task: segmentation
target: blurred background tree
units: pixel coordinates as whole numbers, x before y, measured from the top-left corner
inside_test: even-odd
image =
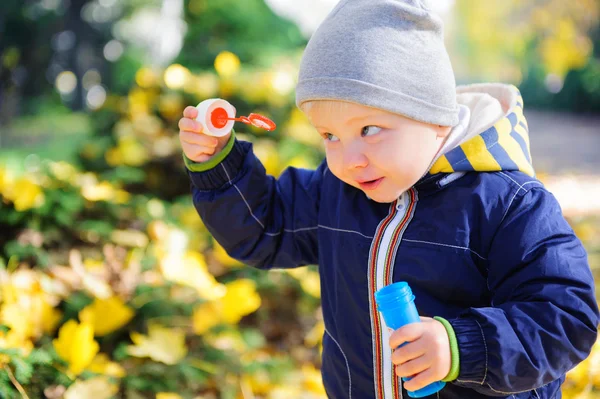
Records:
[[[494,6],[473,0],[458,0],[449,25],[450,49],[459,82],[480,81],[506,81],[516,84],[520,89],[528,107],[566,110],[574,112],[598,112],[600,108],[600,28],[599,22],[600,4],[597,0],[586,0],[566,2],[560,0],[495,2]]]

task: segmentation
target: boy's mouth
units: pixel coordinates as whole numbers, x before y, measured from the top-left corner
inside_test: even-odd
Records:
[[[384,177],[373,180],[365,181],[358,181],[359,187],[363,190],[373,190],[377,188],[380,184],[384,178],[382,178]]]

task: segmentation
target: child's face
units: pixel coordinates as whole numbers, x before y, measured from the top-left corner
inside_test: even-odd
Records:
[[[305,110],[311,123],[324,138],[328,166],[332,173],[346,183],[362,190],[373,200],[383,203],[392,202],[413,185],[426,173],[431,162],[441,146],[450,129],[417,121],[403,116],[372,108],[351,103],[327,100],[312,102]]]

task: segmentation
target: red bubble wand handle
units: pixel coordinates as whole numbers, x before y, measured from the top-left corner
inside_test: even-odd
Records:
[[[232,118],[228,117],[226,110],[222,108],[216,108],[212,113],[211,117],[213,125],[217,128],[221,128],[225,126],[228,120],[238,121],[246,124],[250,124],[256,127],[264,129],[268,131],[272,131],[276,128],[276,124],[268,118],[259,114],[252,113],[247,116],[243,116],[236,118]]]

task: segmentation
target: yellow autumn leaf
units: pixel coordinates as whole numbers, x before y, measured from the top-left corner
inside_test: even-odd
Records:
[[[157,85],[159,77],[157,73],[150,68],[146,67],[142,67],[136,72],[135,76],[135,80],[138,85],[143,88],[149,88],[153,86]]]
[[[97,201],[107,201],[111,200],[114,196],[115,188],[111,183],[107,181],[101,182],[90,182],[86,184],[81,187],[81,193],[84,198],[90,201],[96,202]]]
[[[80,374],[92,361],[99,350],[99,345],[94,339],[93,325],[84,322],[80,324],[73,320],[69,320],[59,329],[58,338],[53,340],[53,345],[58,355],[69,364],[69,370],[76,375]]]
[[[52,334],[55,330],[59,323],[62,317],[62,313],[57,309],[52,306],[42,295],[37,295],[32,303],[33,309],[32,315],[37,319],[42,332],[48,334]]]
[[[267,399],[280,399],[299,398],[303,397],[302,391],[299,387],[293,386],[286,386],[281,385],[277,386],[274,386],[272,390],[268,394]]]
[[[221,319],[219,309],[215,304],[211,302],[207,302],[199,305],[194,310],[192,318],[192,323],[194,332],[199,335],[202,335],[213,327],[221,323]]]
[[[226,51],[222,51],[216,58],[214,64],[215,69],[219,75],[226,78],[231,77],[237,73],[240,69],[240,61],[237,55],[233,53]]]
[[[0,349],[18,349],[22,356],[26,356],[30,353],[33,348],[33,343],[27,338],[12,330],[7,332],[0,331]],[[9,362],[11,358],[7,355],[0,355],[0,366]]]
[[[272,140],[266,139],[262,139],[253,144],[254,152],[256,156],[261,162],[265,168],[267,174],[275,176],[279,174],[282,167],[278,151],[277,145]]]
[[[194,288],[197,290],[199,296],[205,299],[213,299],[222,296],[224,289],[223,285],[217,282],[213,275],[208,272],[207,266],[204,257],[200,252],[188,251],[182,256],[175,254],[169,254],[162,258],[160,264],[162,274],[167,280]]]
[[[107,354],[103,353],[98,353],[87,368],[91,372],[117,378],[123,378],[126,374],[125,369],[117,363],[111,361]]]
[[[304,378],[304,385],[306,389],[310,392],[326,397],[326,393],[323,385],[321,372],[315,368],[312,364],[304,364],[302,367],[302,374]]]
[[[55,177],[59,180],[66,182],[73,182],[77,174],[77,170],[74,166],[67,162],[63,161],[59,161],[57,162],[52,162],[49,164],[50,170]]]
[[[245,374],[241,376],[242,381],[246,386],[250,387],[254,394],[265,395],[273,389],[273,385],[269,373],[263,370],[259,370],[251,374]]]
[[[185,333],[177,329],[171,329],[157,325],[150,325],[148,328],[148,336],[133,332],[130,335],[134,345],[127,346],[127,351],[131,356],[140,357],[148,357],[156,361],[171,365],[176,363],[185,357],[188,350],[185,341]]]
[[[88,273],[81,274],[81,279],[83,287],[95,297],[95,298],[104,299],[110,298],[113,294],[113,291],[111,287],[107,282],[102,280],[96,276]]]
[[[222,298],[201,304],[195,308],[192,318],[194,332],[199,335],[203,334],[213,327],[221,323],[234,324],[238,323],[242,317],[254,312],[261,306],[261,299],[257,292],[255,282],[249,279],[241,279],[230,283],[226,284],[226,293]]]
[[[204,336],[204,342],[205,342],[214,348],[223,351],[232,352],[230,351],[236,352],[242,354],[247,353],[248,347],[242,336],[240,332],[236,330],[227,330],[223,331],[219,331],[218,333],[208,334]]]
[[[121,246],[128,247],[136,247],[143,248],[147,246],[149,241],[145,233],[134,229],[124,229],[126,230],[114,229],[111,234],[111,241]]]
[[[23,336],[32,336],[33,328],[31,321],[20,304],[18,303],[4,304],[0,310],[0,322],[6,326],[10,327],[11,331],[15,332]]]
[[[182,399],[182,398],[179,394],[175,393],[165,392],[160,392],[156,394],[156,399]]]
[[[314,163],[304,155],[297,155],[289,160],[287,163],[287,166],[297,168],[302,168],[307,169],[312,168],[314,167]]]
[[[213,246],[213,255],[222,265],[233,268],[236,267],[242,267],[244,264],[235,259],[229,256],[223,247],[219,244],[216,241]]]
[[[15,302],[5,304],[0,310],[0,322],[8,326],[14,331],[23,336],[37,339],[44,333],[52,333],[63,315],[48,302],[47,297],[43,292],[37,292],[31,295],[21,294],[19,300]]]
[[[118,386],[110,381],[108,377],[95,377],[84,381],[80,379],[70,386],[64,395],[64,399],[111,399],[118,391]]]
[[[254,281],[249,279],[240,279],[227,284],[226,286],[227,290],[225,296],[219,300],[221,307],[223,320],[228,323],[233,324],[238,323],[242,317],[255,311],[261,306],[261,299],[256,290],[256,285]]]
[[[4,186],[3,194],[6,198],[12,201],[16,210],[20,212],[28,210],[42,205],[44,201],[44,195],[41,187],[29,179],[27,178],[19,178],[11,184]]]
[[[310,271],[300,279],[300,283],[304,291],[308,293],[316,298],[320,298],[321,294],[320,287],[320,275],[316,272]]]
[[[286,272],[291,275],[299,281],[301,286],[304,291],[313,296],[320,299],[320,278],[318,272],[309,269],[305,267],[300,268],[290,269],[286,270]]]
[[[308,347],[313,347],[317,345],[322,343],[322,339],[325,329],[323,321],[318,321],[313,327],[306,335],[304,339],[304,344]]]
[[[79,312],[79,316],[80,320],[89,323],[93,326],[96,336],[103,336],[111,333],[117,330],[129,322],[134,315],[134,311],[125,305],[123,301],[118,296],[112,296],[107,299],[100,299],[96,298],[93,303],[89,305]]]
[[[10,177],[8,173],[4,167],[0,166],[0,194],[2,194],[4,190],[5,186],[7,186],[10,180]]]

